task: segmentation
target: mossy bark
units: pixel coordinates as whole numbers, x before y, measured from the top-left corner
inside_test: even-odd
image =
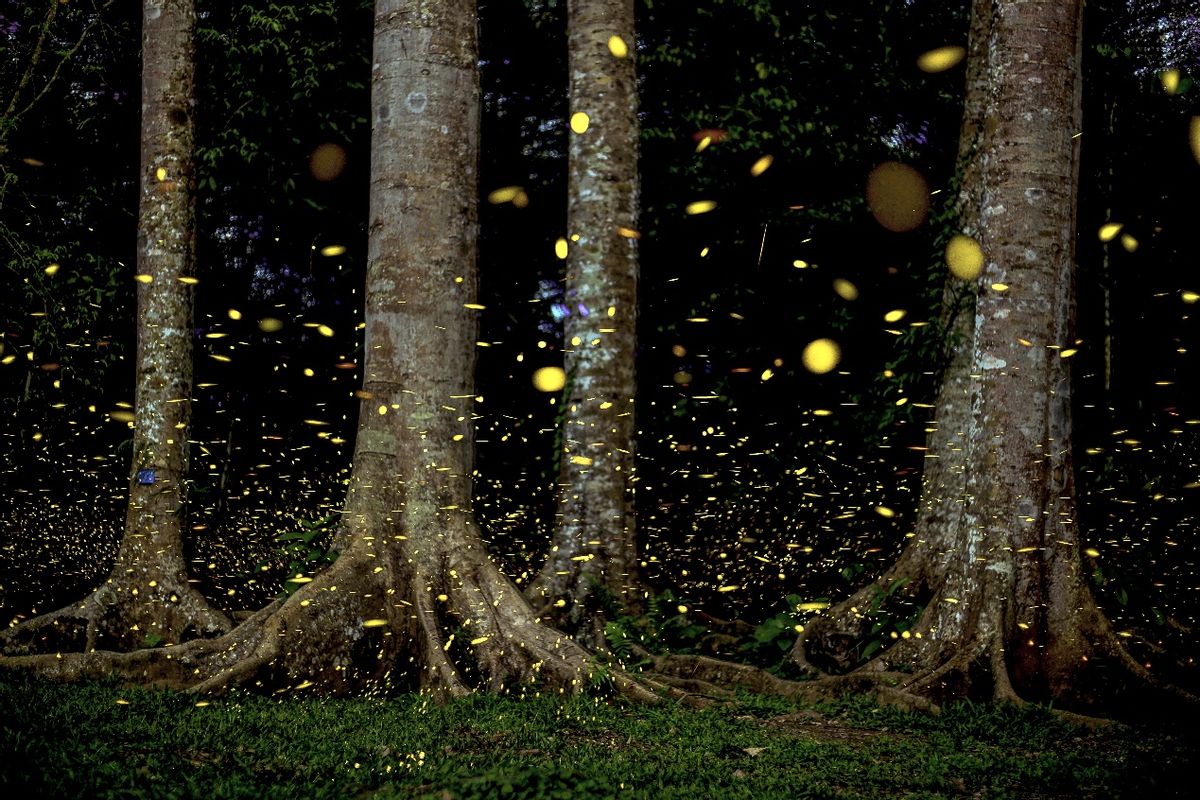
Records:
[[[634,5],[632,0],[570,0],[568,7],[569,89],[571,118],[587,114],[587,130],[569,132],[568,199],[569,246],[564,300],[569,312],[564,321],[565,370],[569,378],[564,399],[559,500],[551,552],[526,593],[542,614],[590,646],[603,646],[605,605],[629,612],[639,609],[633,499],[635,472],[635,366],[638,267],[637,250],[639,199],[637,93],[634,60]]]
[[[128,650],[154,643],[171,644],[227,631],[232,623],[189,583],[183,552],[183,530],[186,518],[189,425],[191,417],[194,266],[195,262],[194,87],[193,37],[196,17],[191,0],[147,0],[143,5],[143,49],[140,190],[137,259],[137,346],[133,454],[126,525],[115,563],[106,583],[82,601],[8,629],[0,638],[6,652],[109,649]]]

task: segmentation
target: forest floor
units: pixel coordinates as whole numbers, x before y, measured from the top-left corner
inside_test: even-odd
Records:
[[[628,706],[585,697],[516,699],[480,695],[440,706],[421,696],[345,699],[235,695],[204,702],[193,696],[94,684],[62,686],[19,676],[0,676],[0,796],[118,798],[373,798],[687,798],[1096,798],[1193,796],[1200,745],[1196,732],[1115,725],[1095,730],[1068,726],[1044,709],[957,704],[934,716],[881,708],[862,698],[847,698],[835,704],[805,708],[775,699],[745,696],[732,706],[698,711],[670,704],[654,708]]]

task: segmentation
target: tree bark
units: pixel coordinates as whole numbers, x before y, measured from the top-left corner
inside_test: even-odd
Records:
[[[1075,218],[1080,120],[1081,1],[1077,0],[977,0],[974,5],[961,155],[966,156],[960,223],[968,233],[975,229],[986,263],[975,287],[974,319],[959,322],[967,344],[950,362],[939,397],[937,429],[932,433],[917,530],[896,564],[885,576],[808,624],[793,650],[793,661],[807,670],[903,671],[905,690],[936,700],[958,697],[1048,700],[1087,711],[1099,703],[1138,703],[1149,697],[1186,697],[1165,687],[1124,652],[1084,580],[1074,504],[1068,349],[1073,347]],[[898,579],[910,581],[903,590],[925,606],[910,634],[865,664],[856,650],[889,587]]]
[[[475,3],[471,0],[377,0],[372,77],[372,131],[364,379],[350,489],[336,541],[338,560],[289,597],[261,611],[224,637],[151,652],[0,660],[0,668],[31,668],[61,680],[115,673],[126,680],[214,692],[239,683],[336,694],[394,685],[454,697],[474,690],[578,692],[606,674],[576,641],[540,622],[518,588],[500,572],[486,553],[472,511],[474,367],[476,334],[476,209],[479,112]],[[655,688],[616,671],[609,678],[627,696],[655,703]]]
[[[587,115],[587,130],[569,132],[568,229],[570,236],[565,293],[569,313],[564,322],[565,370],[568,376],[564,410],[558,511],[550,554],[527,592],[535,606],[587,645],[603,646],[605,614],[611,609],[633,613],[641,606],[637,583],[633,483],[635,476],[635,369],[638,265],[637,250],[639,199],[637,94],[634,61],[634,3],[630,0],[570,0],[568,28],[570,107],[573,121]]]
[[[232,624],[189,583],[183,553],[192,381],[193,294],[195,258],[194,161],[194,75],[193,38],[195,15],[192,0],[147,0],[143,5],[143,48],[140,193],[137,262],[137,348],[133,452],[126,526],[114,567],[106,583],[81,603],[44,615],[6,632],[1,642],[7,652],[66,648],[124,650],[161,643],[170,644],[227,631]]]

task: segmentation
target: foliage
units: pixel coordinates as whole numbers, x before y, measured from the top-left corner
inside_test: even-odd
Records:
[[[275,540],[278,556],[270,562],[260,563],[252,575],[266,572],[276,565],[285,564],[285,575],[281,596],[290,596],[323,567],[336,561],[336,554],[331,548],[341,514],[334,513],[314,520],[299,520],[297,528],[277,534]]]
[[[0,678],[0,745],[8,756],[0,770],[0,790],[11,796],[323,798],[645,797],[818,798],[1087,797],[1169,797],[1189,784],[1196,743],[1193,733],[1117,727],[1095,733],[1065,725],[1044,709],[958,704],[935,716],[907,713],[854,697],[815,708],[795,707],[777,699],[744,696],[739,705],[696,712],[673,704],[655,708],[613,705],[590,698],[531,697],[520,700],[479,695],[441,705],[424,696],[323,699],[238,694],[199,701],[193,696],[97,684],[59,685],[7,674]]]

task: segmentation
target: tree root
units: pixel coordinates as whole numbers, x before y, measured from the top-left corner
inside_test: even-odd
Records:
[[[109,581],[79,602],[13,625],[0,633],[0,653],[7,655],[29,655],[67,651],[88,652],[99,649],[131,650],[141,646],[173,645],[199,638],[209,638],[227,633],[235,627],[228,616],[217,610],[190,584],[177,585],[173,582],[159,582],[139,595],[120,593]]]
[[[909,710],[939,714],[940,708],[928,699],[895,687],[902,677],[894,673],[854,673],[838,676],[828,676],[812,681],[792,681],[779,678],[760,668],[703,656],[681,655],[667,655],[656,658],[650,676],[662,680],[688,681],[694,688],[711,687],[724,692],[740,688],[756,693],[777,696],[812,703],[831,701],[847,693],[857,692],[872,694],[881,705],[894,706]]]

